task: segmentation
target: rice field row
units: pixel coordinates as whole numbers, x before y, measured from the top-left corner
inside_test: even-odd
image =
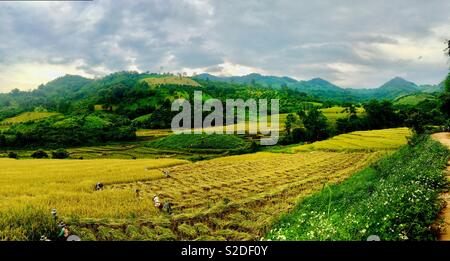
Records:
[[[357,170],[381,156],[383,154],[316,152],[289,155],[266,153],[260,153],[220,158],[196,163],[176,166],[168,169],[172,177],[139,182],[114,184],[106,189],[113,191],[134,191],[138,189],[142,198],[151,198],[154,194],[158,194],[162,201],[172,202],[173,208],[173,216],[162,214],[162,218],[166,218],[166,227],[160,222],[161,218],[138,219],[134,226],[140,227],[144,226],[153,228],[156,236],[161,226],[168,229],[165,236],[173,239],[184,240],[204,239],[219,240],[254,240],[262,236],[273,220],[283,213],[291,209],[300,198],[322,188],[325,183],[335,183],[341,181]],[[126,233],[125,226],[117,229],[116,233]],[[103,228],[112,226],[103,223]],[[93,229],[94,235],[97,228]],[[157,236],[152,240],[158,240]]]
[[[296,146],[289,148],[293,152],[298,152],[315,150],[326,151],[365,151],[388,150],[396,149],[407,143],[407,137],[411,135],[411,131],[407,128],[391,128],[393,129],[388,129],[364,131],[357,131],[346,134],[342,134],[329,139],[308,144]]]

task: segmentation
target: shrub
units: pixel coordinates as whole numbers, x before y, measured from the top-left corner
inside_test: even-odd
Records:
[[[41,159],[44,158],[48,158],[48,154],[44,151],[42,150],[38,150],[34,152],[33,153],[31,156],[33,158]]]
[[[18,158],[18,154],[15,152],[11,151],[8,153],[8,157],[10,158],[17,159]]]
[[[52,158],[55,159],[64,159],[69,157],[69,153],[64,149],[59,149],[52,152]]]
[[[259,150],[259,146],[258,143],[257,143],[254,141],[252,141],[249,148],[250,152],[257,152]]]
[[[307,136],[307,133],[305,129],[301,128],[294,128],[292,131],[292,138],[294,143],[299,143],[297,142],[305,141]]]

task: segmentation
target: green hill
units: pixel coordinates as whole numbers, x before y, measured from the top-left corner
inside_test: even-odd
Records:
[[[398,97],[401,96],[406,95],[417,92],[420,92],[420,89],[415,83],[411,82],[399,77],[396,77],[387,82],[375,90],[374,97],[377,98],[393,99]]]

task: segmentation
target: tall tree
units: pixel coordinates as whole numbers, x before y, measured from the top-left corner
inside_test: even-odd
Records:
[[[363,106],[366,112],[366,118],[371,129],[378,129],[389,128],[394,127],[398,125],[400,120],[394,109],[392,102],[388,101],[382,101],[380,102],[376,100],[372,100]]]
[[[308,111],[307,115],[306,116],[303,121],[304,127],[306,128],[309,140],[311,141],[315,141],[327,138],[328,136],[328,126],[326,117],[323,114],[317,107],[312,107],[312,109]]]
[[[288,136],[289,135],[290,135],[292,128],[292,127],[296,120],[294,115],[290,113],[287,116],[285,123],[285,130]]]

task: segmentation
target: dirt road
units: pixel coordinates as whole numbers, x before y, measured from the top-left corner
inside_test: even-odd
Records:
[[[447,193],[442,194],[442,198],[446,201],[446,205],[441,214],[441,216],[444,220],[444,228],[439,237],[439,240],[443,240],[447,241],[450,240],[450,192],[445,192]],[[440,142],[445,145],[450,149],[450,132],[443,132],[439,133],[432,134],[432,138]],[[450,180],[450,160],[447,165],[447,175]]]

